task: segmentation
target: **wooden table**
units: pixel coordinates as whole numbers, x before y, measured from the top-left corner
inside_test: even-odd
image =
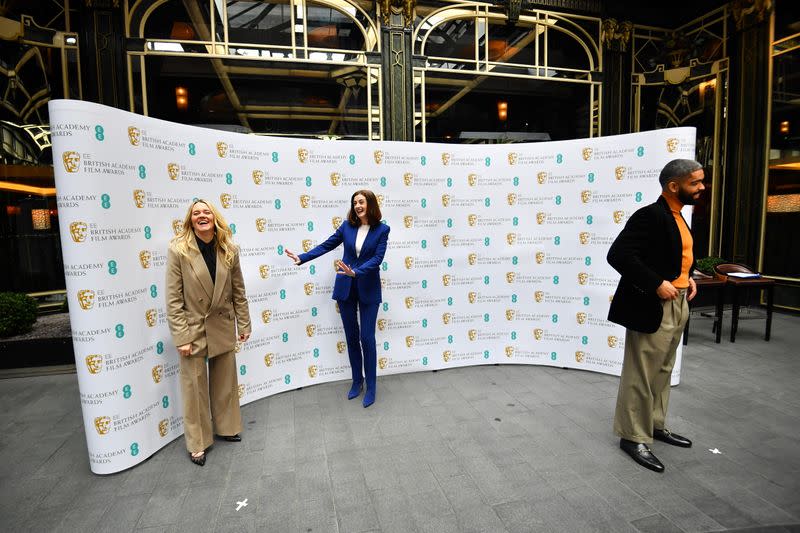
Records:
[[[727,276],[727,285],[731,287],[732,299],[732,308],[731,331],[730,342],[734,343],[738,327],[739,311],[739,292],[751,288],[764,289],[767,293],[767,311],[765,333],[764,341],[770,341],[773,306],[774,287],[776,283],[774,279],[762,277],[754,278],[738,278]]]
[[[716,294],[715,303],[714,327],[715,335],[715,343],[721,343],[722,320],[723,314],[724,290],[727,284],[726,281],[715,278],[702,278],[694,280],[697,286],[698,295],[701,291],[710,290],[714,290]],[[683,344],[688,345],[688,337],[690,317],[688,317],[683,334]],[[690,310],[692,306],[692,301],[688,302]]]

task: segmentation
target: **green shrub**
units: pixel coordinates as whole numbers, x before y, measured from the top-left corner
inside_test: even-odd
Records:
[[[705,274],[714,276],[714,267],[719,264],[730,262],[726,260],[718,257],[711,256],[699,259],[696,261],[696,265],[697,269]]]
[[[30,331],[37,318],[37,311],[38,305],[35,299],[23,293],[4,292],[0,294],[0,337],[8,337],[28,332]]]

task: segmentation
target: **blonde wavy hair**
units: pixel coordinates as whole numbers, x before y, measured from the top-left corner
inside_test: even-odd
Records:
[[[193,209],[199,203],[205,204],[211,211],[214,217],[216,242],[215,248],[217,252],[222,251],[225,265],[230,268],[238,251],[238,247],[233,243],[233,234],[228,224],[220,213],[211,202],[198,198],[193,201],[190,205],[185,216],[180,234],[173,238],[170,243],[179,254],[186,256],[188,253],[190,242],[194,241],[195,237],[191,221]]]

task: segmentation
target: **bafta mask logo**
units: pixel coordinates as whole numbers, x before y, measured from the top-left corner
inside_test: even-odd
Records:
[[[414,221],[413,216],[407,215],[403,217],[403,221],[405,228],[411,228],[413,227],[413,223]]]
[[[536,217],[537,224],[541,225],[545,223],[547,215],[543,212],[537,212]]]
[[[592,157],[593,153],[593,149],[588,147],[582,149],[582,157],[585,161],[589,161]]]
[[[414,257],[410,256],[405,256],[404,261],[405,268],[409,270],[413,268],[414,264]]]
[[[535,328],[533,331],[534,336],[535,340],[539,341],[543,338],[544,330],[540,328]]]
[[[180,166],[176,163],[168,163],[167,168],[169,178],[173,181],[177,181],[180,176]]]
[[[444,274],[442,277],[442,282],[444,287],[450,286],[452,279],[450,274]]]
[[[345,352],[346,350],[346,342],[344,341],[338,341],[336,344],[336,348],[338,353],[341,354]]]
[[[470,341],[474,341],[477,337],[477,330],[475,329],[472,329],[468,330],[468,337]]]
[[[88,371],[92,374],[99,374],[102,370],[102,365],[103,359],[102,355],[98,354],[91,354],[85,357],[85,361]]]
[[[313,294],[314,290],[314,284],[310,282],[308,282],[304,284],[304,291],[307,296],[309,296]]]
[[[579,235],[579,241],[581,245],[585,245],[589,244],[590,239],[590,235],[589,232],[580,232]]]
[[[468,263],[471,267],[475,265],[477,261],[477,257],[478,257],[476,253],[469,253],[467,257]]]
[[[145,201],[145,194],[144,190],[138,189],[133,190],[133,197],[136,208],[143,208]]]
[[[449,350],[444,350],[442,354],[443,361],[446,363],[449,362],[452,356],[452,352]]]
[[[111,422],[111,418],[107,416],[103,416],[94,418],[94,425],[96,430],[99,435],[105,435],[109,433],[110,429]]]
[[[476,185],[478,178],[477,174],[471,173],[467,176],[469,186],[473,187]]]
[[[534,292],[534,296],[535,300],[536,303],[540,303],[543,301],[544,297],[544,291],[539,290]]]
[[[240,399],[244,396],[245,392],[245,385],[243,384],[239,384],[237,388],[238,398]]]
[[[267,222],[265,218],[257,218],[255,221],[256,228],[258,232],[263,232],[266,230]]]
[[[448,247],[450,243],[451,237],[451,236],[447,234],[442,236],[442,243],[444,247]]]
[[[513,233],[508,233],[506,237],[507,243],[510,245],[514,245],[516,242],[517,237],[516,233],[511,232]]]
[[[403,181],[405,186],[411,186],[413,182],[413,174],[409,172],[403,174]]]
[[[148,327],[154,327],[156,324],[158,315],[156,308],[152,308],[145,311],[145,317]]]
[[[576,315],[576,320],[578,324],[582,325],[586,323],[587,319],[587,313],[583,312],[578,312]]]
[[[613,213],[613,219],[615,223],[620,224],[624,219],[625,215],[624,211],[620,210],[615,210]]]
[[[316,378],[318,373],[318,369],[317,365],[309,365],[308,368],[308,374],[310,378]]]
[[[142,269],[148,269],[151,264],[151,258],[152,256],[150,252],[146,250],[142,250],[139,254],[139,258]]]
[[[221,193],[219,199],[220,197],[220,202],[223,208],[227,209],[231,207],[231,202],[232,198],[231,194],[227,193]]]
[[[516,193],[508,193],[507,198],[507,202],[509,206],[513,206],[516,204],[518,196]]]
[[[332,185],[335,187],[339,186],[341,181],[341,174],[337,172],[332,172],[330,175],[330,180]]]
[[[312,247],[312,241],[309,239],[303,239],[301,243],[302,248],[304,252],[308,252]]]
[[[676,138],[669,138],[666,142],[667,151],[670,153],[673,153],[677,151],[679,147],[679,140]]]
[[[165,437],[167,435],[169,428],[169,423],[168,419],[162,419],[158,424],[158,431],[161,437]]]
[[[626,167],[622,166],[618,166],[616,167],[615,168],[615,177],[617,181],[621,181],[625,178],[626,172]]]
[[[452,197],[448,194],[443,194],[441,198],[442,203],[443,207],[449,207],[451,198]]]
[[[509,152],[507,156],[508,161],[509,165],[513,166],[514,165],[518,162],[518,154],[514,152]]]
[[[447,312],[442,314],[442,318],[443,324],[448,325],[451,323],[452,318],[452,314]]]
[[[332,216],[332,225],[334,229],[335,230],[339,228],[343,220],[342,217],[338,216],[334,216],[333,218]]]
[[[62,153],[62,161],[66,172],[71,173],[75,173],[79,171],[80,167],[80,162],[81,158],[79,153],[75,151],[66,151]]]
[[[505,349],[505,354],[507,358],[513,358],[513,357],[515,350],[513,346],[506,346]]]
[[[141,139],[140,129],[130,125],[127,129],[128,134],[129,142],[132,146],[139,146]]]
[[[449,153],[443,152],[441,155],[441,159],[443,166],[448,166],[451,160],[451,154]]]
[[[618,344],[618,339],[616,336],[612,335],[607,337],[607,343],[610,349],[611,348],[616,348]]]
[[[310,195],[304,194],[299,197],[301,208],[305,209],[309,208],[311,199]]]
[[[581,271],[578,275],[578,281],[580,285],[586,285],[588,281],[588,273],[582,272]]]
[[[378,368],[382,370],[386,368],[388,364],[388,358],[386,357],[382,357],[378,359]]]
[[[74,242],[79,243],[84,242],[86,238],[88,230],[88,226],[85,222],[79,221],[75,221],[70,224],[70,233],[71,237]]]
[[[151,375],[153,380],[156,384],[160,383],[163,377],[163,365],[157,365],[153,367],[151,371]]]
[[[298,161],[302,164],[307,162],[309,155],[309,151],[305,148],[300,147],[302,148],[298,148],[297,153]]]
[[[93,290],[86,289],[82,290],[78,290],[77,297],[80,307],[84,310],[88,310],[92,308],[94,303],[95,297],[95,293]]]
[[[585,356],[585,352],[580,350],[575,352],[575,359],[577,363],[582,363],[584,360]]]
[[[265,366],[270,367],[274,364],[273,363],[274,353],[265,353],[263,360],[264,359]]]
[[[316,331],[316,326],[312,324],[310,324],[306,326],[306,331],[307,337],[313,337]]]
[[[376,164],[379,165],[382,163],[384,155],[382,150],[375,150],[373,153],[373,157]]]
[[[259,273],[261,278],[264,279],[268,279],[270,275],[270,266],[268,265],[259,265]]]
[[[415,337],[413,336],[406,336],[405,339],[406,346],[409,348],[413,347],[415,343]]]
[[[262,322],[265,324],[269,324],[271,320],[272,312],[271,310],[267,309],[268,310],[263,310],[261,314]]]
[[[535,252],[535,260],[536,264],[543,264],[544,262],[545,256],[544,252]]]
[[[375,196],[379,207],[383,207],[384,200],[384,196],[381,194],[379,194]]]
[[[383,318],[377,320],[377,324],[379,331],[384,331],[387,325],[387,320]]]
[[[474,304],[477,300],[477,292],[473,291],[469,291],[471,292],[468,292],[468,300],[470,304]]]
[[[252,178],[253,180],[256,185],[261,185],[263,181],[264,176],[264,172],[260,170],[257,169],[252,171]]]
[[[507,309],[505,312],[506,319],[509,321],[513,321],[515,317],[515,310],[511,309]]]
[[[216,143],[216,147],[217,153],[220,158],[225,158],[227,155],[228,151],[228,147],[227,143],[221,141]]]
[[[172,223],[172,227],[173,231],[176,236],[182,232],[184,223],[182,220],[177,219],[173,219]]]
[[[410,297],[405,297],[404,302],[407,309],[412,309],[414,305],[414,297],[408,296]]]
[[[235,343],[235,353],[239,353],[240,352],[243,345],[243,343],[237,340]]]
[[[548,174],[548,173],[543,171],[537,173],[537,182],[541,185],[545,184],[547,180]]]
[[[477,223],[478,217],[476,214],[468,214],[467,218],[468,224],[470,227],[474,227]]]
[[[516,275],[516,273],[514,272],[507,272],[506,275],[506,279],[508,284],[514,283]]]
[[[585,190],[581,191],[581,202],[585,204],[590,202],[591,200],[591,191],[589,190]]]

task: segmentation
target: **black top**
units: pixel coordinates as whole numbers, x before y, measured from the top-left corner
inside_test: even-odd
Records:
[[[213,285],[215,280],[216,270],[216,238],[212,239],[209,243],[206,243],[195,234],[197,244],[209,271]]]

